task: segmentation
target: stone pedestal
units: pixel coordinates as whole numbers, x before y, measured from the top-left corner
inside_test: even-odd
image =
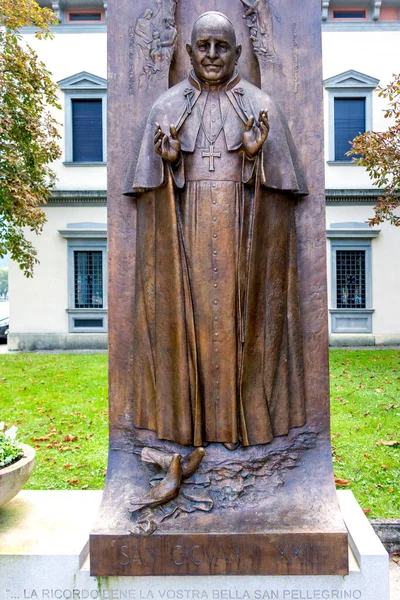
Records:
[[[88,536],[101,500],[101,492],[85,491],[23,491],[0,511],[0,600],[232,600],[345,600],[389,600],[389,567],[387,554],[350,491],[338,492],[343,517],[349,532],[349,576],[237,576],[135,577],[91,577],[89,571]],[[296,560],[294,548],[285,550],[286,560]],[[195,551],[191,557],[196,561],[198,557]]]

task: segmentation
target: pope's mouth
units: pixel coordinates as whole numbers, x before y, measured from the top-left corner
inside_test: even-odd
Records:
[[[221,65],[211,64],[203,64],[203,67],[208,71],[219,71],[222,67]]]

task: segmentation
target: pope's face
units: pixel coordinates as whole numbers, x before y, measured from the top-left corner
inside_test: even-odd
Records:
[[[199,20],[195,25],[192,36],[192,42],[191,46],[187,46],[187,50],[191,59],[194,71],[198,79],[210,85],[219,85],[228,81],[232,76],[234,72],[236,63],[240,55],[241,50],[240,46],[236,47],[236,39],[234,31],[232,27],[226,19],[218,17],[211,17],[207,15]]]

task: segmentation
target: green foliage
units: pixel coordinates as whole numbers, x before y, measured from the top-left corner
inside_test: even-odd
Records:
[[[5,467],[23,456],[23,451],[16,439],[16,427],[14,426],[8,429],[5,428],[5,425],[2,421],[0,424],[0,468]]]
[[[6,268],[0,268],[0,297],[2,296],[6,296],[8,292],[8,269]]]
[[[56,85],[51,81],[50,74],[33,49],[23,41],[17,30],[23,26],[33,26],[37,28],[36,38],[51,38],[49,26],[56,23],[56,17],[50,9],[42,9],[34,0],[0,0],[0,20],[5,26],[0,29],[0,251],[0,258],[8,252],[11,259],[18,262],[25,275],[32,276],[34,264],[38,262],[33,244],[24,235],[24,227],[37,234],[41,232],[46,216],[39,206],[45,203],[55,181],[55,176],[49,164],[60,156],[58,125],[51,112],[59,108]]]
[[[369,131],[356,137],[353,141],[353,146],[347,155],[362,155],[356,160],[357,164],[364,166],[376,185],[384,190],[384,194],[379,198],[374,210],[376,215],[369,219],[369,225],[376,225],[386,220],[395,225],[400,227],[400,216],[395,211],[400,207],[400,74],[394,76],[393,81],[380,91],[378,95],[388,100],[388,107],[385,112],[385,118],[391,119],[392,123],[386,131],[382,132]]]

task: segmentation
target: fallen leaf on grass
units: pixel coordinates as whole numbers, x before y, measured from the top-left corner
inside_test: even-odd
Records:
[[[378,446],[382,445],[391,447],[393,446],[396,446],[400,444],[400,442],[396,440],[381,440],[375,444]]]
[[[71,467],[71,463],[65,463],[63,466],[63,468],[68,469]]]
[[[365,412],[363,416],[367,416],[371,413],[368,411],[366,412]]]
[[[390,492],[388,493],[393,493],[394,489],[393,486],[390,486],[388,490]]]
[[[391,469],[386,465],[381,465],[381,469],[389,471]]]
[[[339,486],[347,486],[351,484],[351,481],[349,480],[338,478],[335,475],[334,480],[336,485]]]
[[[363,454],[364,458],[369,458],[372,456],[370,454],[366,453]]]
[[[372,509],[370,508],[364,508],[362,509],[365,515],[369,514],[370,513]]]
[[[72,434],[67,434],[63,439],[63,441],[68,442],[76,441],[78,439],[77,436],[71,435]]]
[[[46,448],[50,448],[48,449],[54,448],[58,448],[62,445],[60,444],[62,443],[54,441],[46,445]]]
[[[88,489],[89,485],[87,484],[83,486],[82,485],[81,489]]]
[[[76,486],[77,485],[81,482],[80,481],[77,477],[75,477],[66,481],[70,485]]]

